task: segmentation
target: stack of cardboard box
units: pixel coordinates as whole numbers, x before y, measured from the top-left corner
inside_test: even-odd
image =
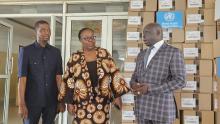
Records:
[[[183,44],[185,41],[185,32],[184,28],[165,28],[167,29],[163,29],[163,40],[170,44],[171,45],[175,47],[180,49],[182,52],[183,48]],[[164,11],[168,12],[177,11],[181,12],[183,15],[183,27],[185,27],[185,16],[186,4],[186,0],[158,0],[158,11]],[[179,110],[181,106],[180,102],[181,96],[180,90],[179,90],[174,93],[174,95],[176,100],[178,111],[178,117],[175,121],[174,123],[176,124],[180,124],[180,112]]]
[[[181,11],[184,16],[183,24],[184,28],[182,29],[175,28],[171,29],[163,29],[163,39],[171,45],[180,49],[184,54],[186,73],[186,80],[187,84],[185,88],[178,90],[174,93],[178,108],[179,118],[175,120],[175,124],[220,124],[220,111],[219,107],[220,97],[220,78],[217,78],[216,65],[217,61],[216,57],[220,57],[220,40],[215,40],[220,37],[220,23],[216,23],[214,20],[214,4],[215,0],[130,0],[127,34],[127,58],[125,61],[125,79],[129,82],[135,67],[135,59],[139,51],[147,47],[143,45],[142,36],[143,36],[142,31],[145,25],[151,22],[155,22],[155,13],[158,11]],[[133,101],[135,97],[131,94],[129,94],[124,97],[123,102],[124,102],[122,116],[123,124],[131,124],[135,123],[135,116],[133,115],[134,105]],[[130,113],[126,111],[128,109]]]
[[[130,82],[131,77],[136,65],[135,60],[139,52],[143,49],[143,45],[142,36],[143,36],[142,32],[145,25],[152,22],[155,22],[155,13],[157,10],[157,0],[130,0],[129,4],[128,17],[127,36],[127,56],[125,60],[124,71],[124,75],[126,82]],[[134,101],[135,97],[132,93],[128,93],[122,97],[123,106],[122,109],[122,124],[135,124],[136,122],[135,116],[134,113]]]
[[[212,100],[213,105],[212,107],[215,112],[215,124],[220,124],[220,37],[218,37],[218,39],[213,41],[213,49],[214,63],[214,67],[213,84],[213,96]],[[217,26],[217,31],[219,31],[219,24],[220,24],[218,21]]]
[[[181,123],[184,124],[192,123],[193,124],[214,124],[214,112],[212,107],[213,103],[212,104],[213,88],[213,42],[216,38],[216,23],[214,20],[214,0],[187,0],[187,7],[185,13],[185,20],[186,24],[185,29],[185,41],[183,44],[183,52],[185,60],[186,74],[186,80],[187,82],[186,87],[181,90],[180,97]]]

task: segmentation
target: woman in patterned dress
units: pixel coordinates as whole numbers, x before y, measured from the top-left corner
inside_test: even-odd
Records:
[[[82,45],[82,50],[76,51],[78,52],[72,54],[67,64],[62,83],[60,92],[58,96],[59,101],[65,101],[67,104],[67,108],[70,113],[74,116],[73,124],[109,124],[110,115],[109,111],[111,101],[112,102],[121,108],[121,101],[120,96],[121,96],[129,91],[129,89],[126,83],[123,79],[119,72],[119,70],[116,66],[111,56],[107,50],[96,46],[96,42],[93,29],[88,28],[84,28],[79,31],[78,37]]]

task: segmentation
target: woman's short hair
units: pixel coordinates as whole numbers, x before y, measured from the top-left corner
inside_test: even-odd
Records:
[[[89,30],[93,32],[94,34],[94,30],[90,28],[86,28],[88,27],[84,28],[83,28],[79,31],[78,36],[79,40],[80,40],[82,32],[86,30]]]

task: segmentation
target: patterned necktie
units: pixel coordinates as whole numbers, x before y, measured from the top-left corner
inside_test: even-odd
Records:
[[[154,48],[154,46],[150,46],[147,50],[145,55],[144,58],[144,67],[148,66],[147,65],[148,59],[152,49]]]

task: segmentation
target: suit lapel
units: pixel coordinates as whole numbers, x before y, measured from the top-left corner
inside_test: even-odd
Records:
[[[157,52],[150,61],[147,67],[146,69],[145,67],[146,71],[149,70],[154,62],[155,61],[157,60],[160,55],[167,46],[167,43],[164,43],[159,49]]]

